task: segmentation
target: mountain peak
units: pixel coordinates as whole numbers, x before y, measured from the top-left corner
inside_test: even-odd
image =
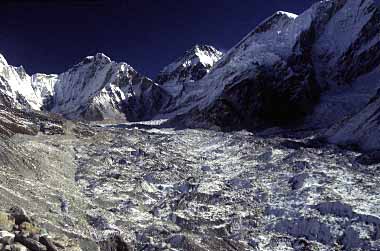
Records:
[[[108,64],[112,62],[112,60],[107,56],[103,53],[97,53],[93,56],[89,56],[85,57],[82,61],[84,64],[95,63]]]
[[[190,52],[196,53],[200,51],[219,52],[218,51],[215,47],[212,47],[214,46],[203,44],[205,45],[197,44],[193,46],[189,51]]]
[[[23,66],[21,65],[19,66],[14,68],[15,70],[19,75],[21,79],[25,78],[27,75],[27,74]]]
[[[0,65],[6,65],[4,66],[8,65],[7,61],[6,60],[2,54],[0,54]]]
[[[190,49],[186,51],[184,55],[180,57],[174,62],[165,67],[160,73],[157,78],[157,82],[160,84],[163,84],[167,82],[177,82],[196,81],[204,77],[210,70],[222,57],[223,53],[219,51],[214,47],[209,45],[201,45],[197,44]]]
[[[294,19],[298,17],[298,15],[296,14],[284,11],[278,11],[274,14],[277,15],[281,15],[286,16],[292,19]]]

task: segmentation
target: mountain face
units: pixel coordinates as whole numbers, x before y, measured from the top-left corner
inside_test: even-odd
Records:
[[[367,105],[366,107],[353,116],[346,119],[329,129],[326,134],[330,142],[335,144],[355,146],[362,150],[367,151],[380,150],[380,88],[378,92],[373,98]]]
[[[87,57],[81,62],[62,74],[54,75],[36,74],[30,77],[22,67],[18,68],[8,65],[2,56],[2,65],[0,69],[2,90],[1,95],[3,104],[19,108],[30,108],[36,110],[44,110],[61,114],[70,119],[80,119],[95,120],[114,119],[143,120],[148,118],[158,111],[160,104],[164,103],[168,96],[164,90],[147,78],[141,75],[126,63],[116,63],[103,54],[99,53],[94,56]]]
[[[179,58],[174,62],[165,67],[159,74],[157,78],[156,82],[161,85],[167,84],[172,82],[176,83],[180,83],[192,81],[197,81],[203,78],[210,70],[222,57],[224,54],[213,47],[208,45],[197,45],[184,53],[186,54]]]
[[[158,75],[156,81],[166,92],[170,94],[170,100],[165,107],[161,108],[161,113],[170,112],[171,109],[175,114],[176,105],[180,98],[179,97],[185,92],[193,88],[197,89],[197,83],[209,73],[212,68],[222,57],[223,53],[211,46],[207,45],[196,45],[189,50],[182,56],[180,57],[174,62],[165,67]]]
[[[0,103],[18,108],[22,108],[24,107],[39,110],[42,105],[42,98],[35,92],[33,88],[32,79],[25,71],[22,67],[18,67],[10,66],[2,55],[0,55]]]
[[[299,16],[284,12],[277,12],[258,26],[222,58],[205,77],[197,83],[198,88],[184,92],[171,109],[177,109],[178,114],[187,114],[188,120],[207,121],[225,128],[247,128],[252,129],[277,125],[286,125],[313,114],[313,111],[325,94],[344,89],[351,85],[360,77],[373,71],[380,63],[380,12],[371,0],[336,0],[334,1],[320,1]],[[327,126],[347,115],[325,117],[327,110],[319,109],[318,117]],[[353,99],[329,104],[342,107],[355,105]],[[362,85],[368,84],[367,93],[375,92],[376,86],[369,83],[354,83]],[[361,99],[360,105],[367,103]],[[312,120],[311,125],[317,124]]]
[[[141,111],[144,110],[153,112],[150,103],[158,99],[164,99],[164,93],[160,93],[159,87],[149,79],[141,75],[126,63],[118,63],[111,61],[108,57],[103,54],[96,54],[96,56],[87,57],[81,62],[66,72],[59,75],[54,89],[55,93],[50,103],[52,112],[60,113],[70,118],[84,118],[90,120],[99,120],[116,118],[129,120],[144,119],[148,114],[142,114]]]

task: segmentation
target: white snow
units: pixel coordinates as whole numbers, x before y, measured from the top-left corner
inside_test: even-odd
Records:
[[[285,15],[289,17],[290,18],[295,19],[299,16],[296,14],[284,11],[278,11],[277,14]]]
[[[170,73],[174,72],[177,68],[181,67],[186,67],[200,63],[204,65],[205,66],[211,66],[211,67],[218,61],[219,61],[223,54],[214,48],[210,46],[207,46],[213,51],[201,50],[200,46],[196,45],[195,47],[188,51],[186,55],[174,62],[165,67],[162,71],[162,73]]]
[[[18,107],[22,107],[22,104],[18,101],[22,96],[25,100],[33,109],[39,110],[41,105],[41,100],[39,100],[36,94],[33,89],[31,77],[24,71],[22,67],[9,66],[6,62],[3,56],[1,56],[0,59],[3,63],[0,66],[0,75],[3,76],[3,81],[0,80],[0,84],[4,85],[6,88],[1,92],[6,96],[15,101],[15,105]]]
[[[375,10],[369,11],[373,5],[373,1],[369,0],[363,1],[351,0],[347,0],[345,5],[330,19],[323,32],[320,36],[313,49],[314,58],[317,75],[320,79],[321,82],[326,82],[333,86],[335,82],[324,79],[324,75],[331,76],[336,75],[339,70],[335,66],[340,63],[338,61],[355,41],[360,37],[360,33],[364,30],[366,25],[373,15]],[[372,40],[361,42],[360,47],[355,54],[358,55],[367,50],[380,41],[380,36],[374,36]],[[326,18],[327,12],[319,11],[321,18]]]
[[[4,66],[8,65],[7,61],[6,60],[2,54],[0,54],[0,64]]]

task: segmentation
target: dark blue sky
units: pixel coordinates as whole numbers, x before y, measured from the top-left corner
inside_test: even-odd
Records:
[[[299,14],[317,0],[129,0],[81,1],[36,1],[0,0],[0,51],[6,58],[10,64],[24,66],[28,73],[42,72],[49,73],[61,73],[79,61],[85,56],[101,52],[105,53],[114,60],[127,62],[140,72],[152,78],[166,65],[178,57],[186,50],[197,43],[211,44],[220,49],[225,50],[229,49],[241,39],[260,22],[277,10],[284,10]]]

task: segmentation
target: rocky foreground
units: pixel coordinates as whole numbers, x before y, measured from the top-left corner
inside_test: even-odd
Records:
[[[67,250],[256,250],[380,250],[380,231],[379,166],[370,155],[362,156],[358,153],[327,144],[321,139],[305,137],[296,140],[281,136],[264,137],[243,131],[231,133],[226,133],[208,130],[183,130],[165,129],[152,122],[148,124],[82,124],[67,122],[63,126],[64,134],[47,135],[40,132],[35,136],[19,134],[1,142],[0,177],[0,210],[6,211],[13,206],[23,207],[34,220],[34,224],[50,234],[64,240],[60,246]]]
[[[53,241],[51,237],[49,237],[45,229],[40,228],[36,226],[32,223],[32,219],[27,215],[24,209],[17,207],[13,207],[8,211],[10,213],[0,212],[0,249],[3,250],[26,251],[28,250],[39,251],[56,251],[58,250],[57,246],[64,248],[62,244],[61,245],[57,239]]]

